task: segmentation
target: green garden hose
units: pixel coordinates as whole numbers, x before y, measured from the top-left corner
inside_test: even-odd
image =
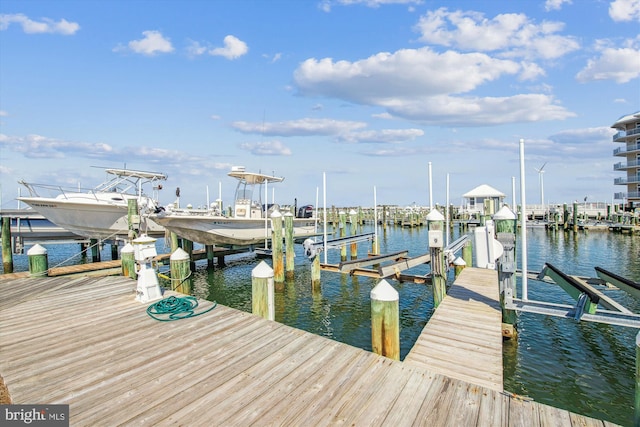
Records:
[[[191,296],[179,297],[171,296],[150,305],[147,309],[147,314],[154,319],[160,321],[171,321],[198,316],[206,313],[212,310],[217,306],[216,302],[208,309],[196,313],[195,310],[199,304],[196,298]]]

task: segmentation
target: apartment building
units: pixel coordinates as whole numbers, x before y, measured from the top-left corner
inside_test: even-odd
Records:
[[[613,142],[624,144],[613,151],[614,157],[619,157],[621,161],[614,164],[614,170],[623,172],[624,176],[615,179],[613,184],[623,186],[626,191],[616,192],[614,196],[614,200],[620,200],[624,204],[625,210],[632,210],[635,208],[640,208],[640,111],[626,115],[618,119],[611,127],[619,131],[613,137]]]

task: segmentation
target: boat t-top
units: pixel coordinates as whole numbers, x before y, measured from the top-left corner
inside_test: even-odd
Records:
[[[126,169],[106,168],[108,179],[94,188],[89,190],[78,188],[64,188],[60,186],[47,184],[36,184],[19,181],[29,191],[30,195],[16,198],[27,204],[54,224],[80,236],[102,240],[127,239],[129,234],[129,200],[133,199],[137,201],[138,211],[136,215],[140,218],[139,230],[148,234],[157,234],[164,233],[164,229],[144,215],[158,209],[158,193],[162,186],[160,182],[167,179],[167,174]],[[150,185],[153,192],[151,196],[144,194],[143,188]]]
[[[271,235],[269,220],[274,212],[279,211],[280,207],[276,204],[268,205],[262,201],[262,187],[266,189],[269,184],[282,182],[285,178],[259,173],[247,172],[243,166],[235,166],[227,175],[238,180],[234,200],[232,212],[227,215],[218,203],[214,203],[205,209],[180,208],[175,206],[167,206],[165,210],[151,215],[152,219],[180,237],[205,245],[236,245],[240,246],[255,245],[270,239]],[[294,238],[301,239],[315,234],[316,222],[315,218],[293,218]]]

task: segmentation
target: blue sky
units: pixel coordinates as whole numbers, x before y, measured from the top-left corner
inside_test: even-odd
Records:
[[[627,190],[613,184],[615,162],[612,124],[621,116],[640,110],[640,3],[635,0],[573,0],[481,1],[373,0],[54,1],[4,0],[0,4],[0,179],[3,208],[17,207],[18,180],[88,187],[98,185],[105,176],[96,166],[129,168],[168,173],[169,178],[161,195],[162,204],[175,200],[175,187],[181,188],[181,203],[199,206],[218,197],[219,185],[226,205],[231,201],[236,182],[225,174],[235,165],[286,177],[273,192],[278,203],[314,203],[326,173],[328,206],[372,206],[375,186],[378,204],[429,205],[428,165],[431,161],[433,203],[445,203],[448,174],[451,203],[460,204],[462,194],[483,183],[503,191],[511,202],[513,176],[520,190],[519,139],[525,139],[527,203],[540,203],[539,168],[544,164],[544,202],[559,203],[585,199],[611,202],[614,192]]]

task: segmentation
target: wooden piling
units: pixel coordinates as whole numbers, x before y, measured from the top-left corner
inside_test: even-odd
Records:
[[[274,285],[274,272],[272,268],[262,260],[259,265],[252,270],[252,313],[269,320],[275,320]]]
[[[371,305],[372,339],[372,349],[374,353],[396,360],[400,359],[399,318],[399,294],[387,281],[383,279],[370,291]]]
[[[467,266],[472,266],[473,264],[473,249],[471,240],[467,240],[464,244],[462,248],[462,257]]]
[[[214,249],[213,251],[214,246],[212,245],[205,245],[205,247],[207,258],[207,269],[210,270],[214,269]]]
[[[190,255],[184,250],[179,248],[170,255],[171,286],[172,290],[188,295],[191,295],[192,288],[191,284],[192,280],[191,276],[190,259]]]
[[[134,251],[135,252],[133,245],[128,242],[122,249],[120,255],[121,259],[121,263],[122,275],[133,279],[137,279],[136,266]]]
[[[636,351],[635,374],[635,401],[634,422],[634,426],[640,426],[640,331],[636,336]]]
[[[12,240],[11,235],[11,217],[2,217],[2,229],[1,233],[2,247],[3,271],[5,274],[9,273],[13,273],[13,261],[11,243]]]
[[[101,260],[100,254],[99,241],[96,239],[90,239],[90,244],[92,256],[92,262],[100,262]]]
[[[284,216],[285,236],[285,275],[286,279],[292,279],[294,276],[295,263],[294,240],[294,235],[293,220],[294,216],[291,212],[287,212]]]
[[[351,227],[350,234],[352,236],[357,234],[357,228],[358,224],[357,213],[353,208],[349,213],[350,217],[350,223]],[[351,259],[358,259],[357,248],[357,244],[358,243],[354,242],[350,244],[350,255]]]
[[[342,209],[339,213],[339,237],[342,238],[346,237],[346,214]],[[342,245],[340,249],[341,261],[346,261],[347,259],[347,254],[346,245]]]
[[[430,263],[432,284],[434,303],[434,308],[437,308],[446,295],[446,267],[443,248],[444,244],[444,217],[437,209],[433,209],[427,216],[427,220],[429,237],[429,243],[431,259]]]
[[[467,265],[463,258],[457,257],[454,261],[454,273],[456,279],[462,271]]]
[[[46,248],[36,243],[27,253],[28,257],[30,277],[46,277],[48,274],[48,254]]]
[[[578,231],[578,204],[579,203],[575,202],[573,204],[573,231],[576,232]]]
[[[119,257],[118,252],[118,244],[116,243],[114,243],[110,245],[111,249],[111,259],[114,260],[118,260]]]
[[[496,237],[503,247],[503,252],[497,262],[498,272],[500,301],[502,310],[502,325],[503,337],[510,339],[515,338],[517,333],[516,325],[517,317],[515,310],[505,308],[506,302],[515,298],[516,286],[515,276],[516,268],[516,215],[508,208],[504,205],[494,216],[496,233]]]
[[[320,289],[321,285],[321,275],[320,256],[316,255],[313,259],[311,265],[311,280],[312,290]]]
[[[274,272],[274,281],[278,283],[283,283],[285,278],[284,273],[283,241],[282,230],[282,216],[279,211],[274,211],[271,215],[272,237],[271,243],[273,272]]]
[[[129,235],[128,237],[132,240],[138,237],[139,233],[140,222],[140,217],[138,209],[137,199],[133,198],[134,199],[128,199],[128,205],[127,218],[129,231]]]
[[[170,232],[170,243],[171,253],[172,253],[177,249],[179,248],[179,238],[177,234],[173,232]]]

